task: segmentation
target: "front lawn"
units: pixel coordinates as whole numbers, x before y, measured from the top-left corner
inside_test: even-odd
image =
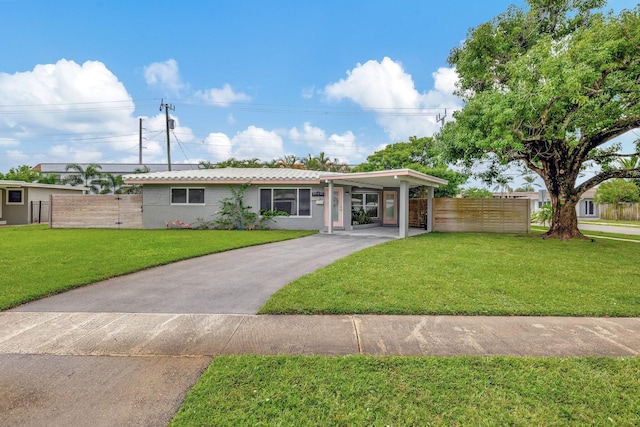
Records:
[[[530,315],[587,316],[640,316],[640,243],[600,239],[571,241],[543,240],[536,236],[468,233],[433,233],[408,239],[396,240],[363,250],[291,283],[272,296],[259,313],[347,314],[354,313],[396,314]]]
[[[398,426],[514,425],[631,426],[640,424],[640,358],[620,359],[593,358],[437,357],[385,357],[349,356],[345,357],[295,356],[232,356],[216,358],[188,396],[170,425],[174,427],[183,426]]]
[[[265,231],[220,231],[164,229],[158,230],[61,229],[50,229],[45,226],[26,226],[22,227],[0,227],[0,250],[3,260],[3,269],[0,278],[0,311],[39,298],[93,282],[155,266],[193,257],[249,246],[290,239],[310,235],[316,232],[275,230]]]

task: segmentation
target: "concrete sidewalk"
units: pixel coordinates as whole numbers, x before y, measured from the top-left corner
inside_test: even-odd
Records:
[[[346,315],[342,316],[273,316],[205,314],[0,312],[0,411],[4,424],[15,426],[164,426],[171,420],[187,393],[214,356],[233,354],[347,355],[351,354],[448,356],[455,355],[588,356],[628,357],[640,355],[640,318],[487,317]]]
[[[363,315],[319,316],[159,314],[105,313],[44,313],[0,312],[0,354],[91,356],[155,356],[190,357],[244,354],[348,355],[353,354],[384,355],[422,355],[443,356],[466,355],[567,356],[636,356],[640,354],[640,318],[489,317],[485,316],[411,316]]]

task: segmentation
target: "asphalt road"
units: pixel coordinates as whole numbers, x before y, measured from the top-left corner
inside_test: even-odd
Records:
[[[632,235],[640,235],[640,227],[631,227],[617,226],[605,225],[591,224],[587,224],[579,223],[579,229],[584,232],[593,231],[607,232],[612,233]]]

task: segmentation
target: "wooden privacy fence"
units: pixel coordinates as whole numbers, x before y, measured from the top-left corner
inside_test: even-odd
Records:
[[[456,198],[434,198],[433,203],[433,231],[442,232],[483,232],[528,233],[530,229],[530,208],[528,199],[478,199]]]
[[[601,219],[614,220],[621,220],[640,221],[640,204],[635,203],[633,204],[624,204],[618,208],[614,205],[610,204],[599,204],[599,215]]]
[[[55,194],[50,196],[50,228],[142,228],[142,194],[128,195],[71,195]]]

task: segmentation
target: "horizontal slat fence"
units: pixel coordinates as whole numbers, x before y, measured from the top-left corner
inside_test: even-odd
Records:
[[[457,198],[434,198],[433,203],[433,230],[440,232],[479,232],[528,233],[530,229],[530,214],[529,199],[479,199]]]
[[[50,196],[50,228],[142,228],[142,194],[126,195],[66,195],[59,194]]]

